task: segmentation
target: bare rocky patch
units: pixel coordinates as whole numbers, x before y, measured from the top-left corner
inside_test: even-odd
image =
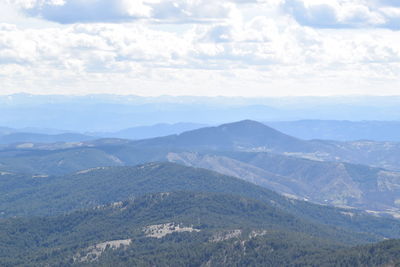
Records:
[[[200,230],[199,229],[195,229],[192,227],[185,227],[180,225],[180,224],[171,223],[167,223],[165,224],[153,225],[147,226],[143,228],[143,231],[147,237],[156,238],[162,238],[169,234],[175,233],[186,232],[200,232]]]
[[[241,236],[242,232],[242,230],[238,229],[234,229],[236,230],[232,230],[218,233],[215,234],[211,237],[210,242],[220,242],[231,239],[235,238],[239,238]]]
[[[92,262],[98,260],[98,259],[106,249],[110,249],[114,250],[118,249],[131,245],[132,241],[131,239],[127,239],[125,240],[119,240],[109,241],[97,244],[89,247],[74,257],[74,262]]]

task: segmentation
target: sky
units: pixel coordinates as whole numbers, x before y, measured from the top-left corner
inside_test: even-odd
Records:
[[[101,93],[127,95],[156,96],[160,95],[233,96],[257,97],[262,96],[304,96],[357,95],[400,95],[400,0],[0,0],[0,94],[4,95],[24,92],[32,94],[64,94],[81,95]]]

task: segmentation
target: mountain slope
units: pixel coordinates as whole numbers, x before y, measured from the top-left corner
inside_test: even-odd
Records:
[[[371,166],[393,170],[400,170],[400,153],[400,143],[364,141],[344,142],[317,140],[305,141],[282,133],[256,121],[247,120],[226,124],[216,127],[208,127],[182,133],[182,134],[137,141],[132,143],[132,147],[139,149],[160,148],[168,150],[203,151],[229,151],[269,152],[322,161],[345,162]]]
[[[52,135],[48,134],[30,133],[17,132],[15,133],[11,133],[0,136],[0,144],[28,143],[45,143],[68,142],[81,142],[95,139],[95,137],[85,135],[81,134],[71,133],[58,134]]]
[[[7,127],[0,127],[0,137],[4,135],[5,135],[15,132],[15,130]]]
[[[32,157],[39,157],[46,161],[50,161],[43,155],[43,151],[48,151],[47,154],[56,153],[61,154],[72,149],[78,153],[82,150],[91,149],[107,154],[120,160],[126,165],[133,165],[152,161],[163,160],[169,152],[188,152],[197,151],[201,152],[218,151],[237,151],[260,152],[269,152],[322,161],[345,162],[385,168],[392,170],[400,169],[399,162],[400,143],[358,142],[315,141],[305,141],[288,136],[260,123],[252,121],[242,121],[236,123],[226,124],[216,127],[204,128],[176,135],[137,141],[132,141],[117,139],[107,139],[91,141],[73,145],[58,144],[50,145],[36,145],[16,147],[10,147],[0,150],[0,170],[20,172],[16,169],[31,165],[28,159]],[[21,162],[20,166],[13,168],[13,162]],[[20,156],[11,158],[10,152],[16,153]],[[68,170],[70,172],[80,170],[78,168]],[[114,166],[113,162],[109,160],[109,166]],[[55,171],[55,175],[63,173]],[[89,157],[87,161],[94,161]],[[52,174],[48,171],[43,174]],[[79,164],[83,161],[75,161]]]
[[[279,132],[259,122],[248,120],[222,125],[216,127],[208,127],[183,133],[178,135],[138,141],[135,145],[142,146],[164,146],[177,148],[196,149],[230,150],[235,149],[244,150],[248,149],[255,150],[259,149],[263,150],[267,149],[277,151],[312,151],[313,145],[307,142],[292,137]]]
[[[350,231],[370,233],[380,238],[385,237],[400,237],[400,222],[394,219],[371,216],[364,212],[316,205],[306,202],[293,200],[279,195],[271,191],[241,180],[206,170],[192,168],[170,163],[152,163],[133,167],[120,167],[91,169],[67,176],[42,178],[25,178],[24,184],[28,184],[33,179],[32,185],[18,190],[3,190],[0,195],[0,213],[3,217],[41,215],[55,215],[79,209],[88,208],[108,203],[132,198],[149,193],[182,191],[223,193],[236,195],[257,200],[274,205],[277,209],[307,221],[339,227]]]
[[[157,124],[149,126],[141,126],[133,127],[121,130],[117,132],[109,133],[99,133],[94,135],[101,136],[111,138],[118,138],[136,140],[152,138],[177,134],[201,128],[206,126],[204,124],[188,123],[165,124],[161,123],[162,124]]]
[[[271,205],[235,196],[205,193],[181,193],[164,193],[140,197],[133,200],[113,204],[109,206],[99,207],[93,210],[83,211],[53,218],[11,219],[0,221],[0,262],[7,262],[13,266],[29,262],[39,265],[49,259],[67,262],[75,262],[86,261],[84,251],[92,245],[115,240],[127,240],[126,244],[130,244],[132,239],[134,243],[151,244],[153,238],[160,239],[182,227],[183,237],[187,239],[184,243],[191,245],[211,240],[215,243],[230,238],[222,233],[237,229],[247,229],[274,236],[274,232],[279,231],[286,232],[289,237],[281,243],[291,242],[290,233],[302,233],[306,239],[313,239],[316,243],[325,244],[318,239],[325,239],[327,244],[342,241],[346,243],[358,243],[361,238],[338,229],[314,224],[301,220],[289,214],[280,211]],[[183,232],[191,232],[195,242],[189,241],[193,238]],[[172,228],[163,229],[170,223]],[[150,252],[156,248],[147,247]],[[218,232],[223,234],[218,238]]]
[[[319,139],[326,140],[349,141],[363,140],[400,142],[400,121],[346,121],[324,120],[302,120],[300,121],[292,121],[266,122],[265,124],[287,134],[304,140]]]
[[[297,191],[292,189],[296,183],[296,179],[290,179],[287,177],[281,176],[247,163],[234,159],[230,157],[217,154],[203,154],[192,152],[188,152],[176,153],[170,152],[166,157],[168,161],[180,164],[187,166],[207,169],[215,171],[219,173],[239,178],[257,185],[270,189],[279,193],[290,194],[294,196],[299,195]]]
[[[0,152],[0,170],[16,173],[24,173],[32,175],[54,175],[64,174],[88,168],[94,168],[100,166],[120,166],[124,164],[116,157],[99,149],[88,147],[82,147],[84,148],[68,149],[45,150],[37,149],[18,149],[4,150]]]
[[[303,141],[280,133],[262,124],[251,121],[244,121],[196,130],[177,135],[138,141],[133,141],[118,139],[104,139],[76,144],[72,147],[62,147],[66,144],[48,144],[30,148],[17,147],[0,150],[0,170],[5,172],[24,173],[32,175],[60,175],[101,166],[133,166],[142,163],[167,160],[192,166],[206,168],[234,176],[279,192],[318,203],[359,208],[370,210],[388,212],[395,215],[400,214],[400,173],[377,168],[346,163],[350,161],[358,162],[366,161],[370,163],[376,158],[379,165],[397,161],[396,145],[387,144],[379,145],[375,143],[345,143],[330,141]],[[202,156],[196,156],[193,151],[197,151]],[[300,149],[307,152],[292,152]],[[267,153],[261,151],[273,151]]]
[[[232,195],[207,193],[178,192],[153,194],[135,198],[134,200],[119,202],[93,209],[50,218],[27,218],[0,220],[0,261],[3,266],[111,266],[160,265],[183,266],[230,266],[234,265],[273,266],[310,266],[310,262],[317,266],[322,262],[332,262],[344,253],[346,257],[358,251],[369,252],[364,248],[349,249],[349,245],[359,243],[365,237],[333,227],[311,223],[284,212],[269,204]],[[400,250],[396,243],[389,245],[385,244],[372,246],[381,249],[392,247],[378,256],[372,255],[383,263],[400,258],[394,252]],[[339,259],[346,262],[345,256]],[[359,254],[359,259],[365,255]],[[376,262],[368,258],[371,263]]]
[[[387,211],[394,211],[399,208],[400,182],[400,173],[366,166],[344,163],[314,161],[310,160],[262,152],[258,153],[240,152],[217,152],[205,154],[186,152],[181,153],[169,153],[167,157],[170,161],[180,163],[185,165],[210,169],[218,172],[237,177],[284,194],[291,195],[318,203],[342,206],[350,206],[365,209]]]
[[[231,150],[238,151],[265,152],[270,152],[323,161],[327,161],[344,162],[367,165],[395,170],[400,170],[400,152],[400,143],[386,142],[361,141],[345,142],[316,140],[308,141],[298,139],[275,130],[261,123],[249,120],[226,124],[216,127],[209,127],[187,132],[177,135],[144,140],[133,143],[137,147],[160,147],[172,149],[183,149],[187,151]]]

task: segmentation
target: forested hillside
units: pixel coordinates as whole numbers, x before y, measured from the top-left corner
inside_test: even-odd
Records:
[[[36,218],[4,219],[0,221],[0,261],[3,266],[59,266],[82,265],[107,266],[112,263],[122,266],[147,265],[199,266],[208,264],[229,266],[254,264],[260,266],[302,266],[338,263],[359,263],[352,266],[374,266],[399,260],[400,258],[398,242],[385,243],[368,247],[347,248],[352,244],[367,242],[367,236],[344,231],[338,228],[308,222],[281,211],[272,205],[246,198],[223,194],[182,192],[174,193],[165,193],[148,195],[87,210],[56,217]],[[376,256],[372,251],[384,251]]]

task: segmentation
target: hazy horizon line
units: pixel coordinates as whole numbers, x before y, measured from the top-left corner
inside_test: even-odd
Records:
[[[0,97],[15,96],[55,96],[78,97],[101,96],[116,96],[125,97],[129,96],[131,97],[154,98],[164,97],[177,98],[194,97],[203,98],[242,98],[246,99],[263,98],[273,98],[277,99],[284,98],[346,98],[369,97],[400,97],[400,93],[398,94],[385,95],[373,94],[348,94],[326,95],[287,95],[283,96],[269,95],[256,95],[252,96],[236,95],[217,95],[213,96],[209,95],[186,95],[188,94],[180,95],[163,94],[157,95],[145,95],[126,93],[128,94],[114,93],[99,93],[77,94],[73,93],[69,94],[63,93],[36,93],[20,92],[9,94],[3,94],[2,95],[0,91]]]

